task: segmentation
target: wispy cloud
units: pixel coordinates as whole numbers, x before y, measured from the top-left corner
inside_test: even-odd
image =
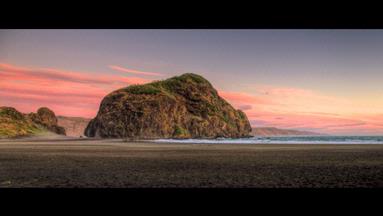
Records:
[[[272,101],[263,97],[258,97],[247,93],[239,92],[223,91],[221,90],[217,93],[219,93],[219,95],[227,100],[244,103],[263,104],[269,104],[273,103]]]
[[[333,134],[383,134],[383,122],[382,124],[383,114],[383,107],[366,107],[361,103],[357,103],[344,98],[326,95],[312,90],[306,89],[287,87],[263,86],[250,94],[243,92],[230,92],[220,91],[219,94],[231,103],[236,108],[242,109],[247,115],[253,126],[268,126],[284,128],[289,128],[305,130],[310,130],[318,132]]]
[[[129,73],[142,75],[155,76],[163,76],[163,74],[159,73],[151,72],[147,72],[138,70],[130,69],[119,66],[113,65],[109,65],[109,68],[116,70],[120,72],[124,72]]]
[[[135,77],[128,77],[112,75],[102,75],[95,73],[91,73],[48,68],[36,68],[0,63],[0,105],[5,106],[12,106],[23,112],[31,112],[42,106],[46,106],[51,108],[59,115],[94,117],[98,109],[100,102],[105,95],[114,90],[132,84],[144,84],[152,80]]]
[[[252,109],[252,105],[246,104],[244,105],[240,105],[238,108],[243,111],[246,110],[251,110]]]
[[[30,68],[11,65],[10,64],[0,63],[0,74],[3,79],[18,80],[29,80],[31,81],[46,80],[64,82],[82,83],[99,84],[127,83],[128,84],[139,84],[144,83],[150,80],[137,77],[124,77],[112,75],[102,75],[91,73],[64,70],[48,68]]]
[[[241,109],[246,113],[253,126],[267,126],[298,129],[333,134],[383,134],[383,105],[370,106],[340,97],[327,95],[323,93],[307,89],[276,86],[263,86],[255,89],[252,93],[227,91],[219,90],[219,94],[236,108]],[[32,112],[42,106],[50,107],[59,115],[91,117],[96,116],[100,102],[105,95],[114,90],[132,84],[143,84],[153,80],[133,76],[129,77],[114,75],[109,75],[79,71],[66,70],[54,68],[36,68],[0,63],[0,106],[12,106],[23,112]]]

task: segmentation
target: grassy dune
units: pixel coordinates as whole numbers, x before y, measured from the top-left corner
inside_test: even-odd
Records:
[[[16,109],[8,107],[0,107],[0,138],[6,138],[36,135],[44,132],[45,130],[34,123],[29,119],[28,119],[21,113],[16,110]]]

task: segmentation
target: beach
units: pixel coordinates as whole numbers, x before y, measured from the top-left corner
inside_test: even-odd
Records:
[[[36,138],[34,139],[16,139],[0,141],[0,187],[18,188],[23,187],[49,187],[60,188],[65,187],[126,188],[161,188],[165,187],[198,188],[338,188],[368,188],[383,187],[383,145],[314,144],[231,144],[155,143],[147,141],[131,141],[127,142],[117,139],[88,139]]]

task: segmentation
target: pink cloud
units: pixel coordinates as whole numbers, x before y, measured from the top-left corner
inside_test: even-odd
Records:
[[[371,124],[362,120],[351,118],[342,117],[322,116],[312,115],[308,114],[306,115],[302,114],[288,113],[262,112],[252,111],[244,111],[247,113],[248,117],[254,124],[254,126],[261,126],[259,127],[267,126],[283,128],[288,128],[302,130],[309,130],[319,132],[332,134],[337,133],[345,133],[348,131],[352,131],[357,135],[357,129],[366,128],[370,127],[371,129]]]
[[[364,112],[364,107],[357,103],[346,99],[322,94],[311,90],[296,88],[292,88],[265,86],[267,87],[257,88],[253,95],[243,92],[230,92],[220,91],[219,94],[231,103],[235,108],[244,110],[253,126],[288,128],[314,131],[331,134],[383,134],[383,114],[369,114]]]
[[[130,73],[143,75],[156,76],[163,76],[163,74],[152,72],[148,72],[136,70],[125,68],[120,66],[110,65],[109,64],[109,68],[116,70],[120,72],[125,72]]]
[[[377,106],[372,112],[364,112],[370,107],[339,97],[331,96],[307,89],[284,87],[263,86],[251,94],[245,92],[219,91],[220,95],[238,109],[242,109],[247,115],[253,126],[267,126],[297,129],[333,134],[383,134],[383,112],[375,112],[383,109]],[[92,117],[96,115],[102,98],[111,91],[132,84],[140,84],[152,81],[138,77],[129,77],[47,68],[33,68],[0,63],[0,106],[12,106],[23,112],[35,112],[39,107],[46,106],[51,108],[58,115]]]
[[[45,80],[54,81],[65,82],[63,81],[78,83],[104,84],[122,83],[133,84],[140,84],[148,82],[149,80],[137,77],[130,77],[132,78],[110,75],[105,75],[93,74],[75,71],[70,71],[54,69],[43,68],[35,69],[23,67],[15,66],[8,64],[0,63],[0,74],[3,79],[19,79],[33,81],[41,81]]]
[[[232,102],[248,103],[255,104],[268,104],[272,103],[272,101],[259,97],[249,94],[240,92],[221,91],[219,91],[219,95],[225,99]]]
[[[246,110],[251,110],[252,109],[252,105],[244,104],[246,105],[242,105],[238,106],[239,109],[243,111]]]
[[[54,110],[57,115],[92,117],[96,115],[100,102],[105,95],[114,90],[132,84],[140,84],[149,82],[152,80],[135,77],[127,77],[112,75],[102,75],[94,73],[89,73],[77,71],[70,71],[58,69],[36,68],[32,68],[12,65],[10,64],[0,63],[0,105],[5,106],[12,106],[23,112],[35,112],[39,107],[46,106]]]

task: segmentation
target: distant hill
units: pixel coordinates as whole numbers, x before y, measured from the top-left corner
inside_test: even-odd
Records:
[[[84,132],[86,127],[91,119],[87,118],[79,117],[71,117],[63,116],[59,116],[57,117],[58,121],[58,125],[59,125],[65,128],[67,136],[77,137],[84,136]]]
[[[273,127],[253,127],[252,130],[251,134],[254,136],[271,136],[290,135],[324,135],[322,134],[313,132],[296,130],[285,129],[281,129]]]

